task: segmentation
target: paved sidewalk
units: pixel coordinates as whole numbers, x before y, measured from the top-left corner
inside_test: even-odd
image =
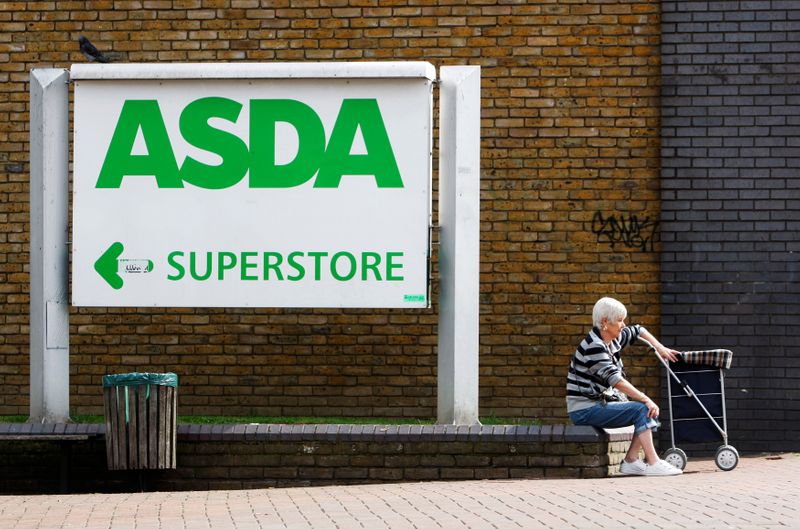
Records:
[[[405,484],[228,491],[42,496],[0,496],[0,529],[66,528],[163,529],[348,528],[380,529],[425,528],[697,528],[710,529],[723,528],[800,527],[800,454],[782,454],[744,458],[733,472],[718,471],[712,460],[690,461],[684,476],[656,478],[630,477],[587,480],[523,480],[409,483]]]

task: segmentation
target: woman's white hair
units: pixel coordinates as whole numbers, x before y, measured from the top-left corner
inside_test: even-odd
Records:
[[[594,327],[600,328],[604,319],[609,322],[614,321],[620,317],[624,318],[627,317],[627,310],[621,302],[613,298],[607,297],[603,297],[595,303],[592,314]]]

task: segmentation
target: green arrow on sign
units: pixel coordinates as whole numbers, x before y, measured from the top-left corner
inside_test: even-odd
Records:
[[[119,242],[115,242],[106,250],[94,264],[94,268],[98,273],[110,286],[116,290],[120,289],[123,285],[123,281],[118,272],[118,259],[124,249],[123,245]]]

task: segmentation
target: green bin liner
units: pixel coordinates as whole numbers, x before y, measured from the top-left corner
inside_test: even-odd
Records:
[[[142,385],[158,385],[174,387],[178,387],[178,376],[174,373],[124,373],[126,374],[103,375],[103,387],[129,386]]]
[[[103,388],[109,388],[124,387],[124,393],[121,398],[124,399],[125,413],[125,422],[129,424],[131,410],[129,409],[128,398],[128,386],[146,386],[145,398],[150,400],[150,385],[157,385],[174,387],[178,388],[178,376],[174,373],[125,373],[125,374],[103,375]],[[118,400],[121,397],[117,395]]]

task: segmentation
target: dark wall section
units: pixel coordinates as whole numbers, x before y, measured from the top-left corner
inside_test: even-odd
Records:
[[[730,442],[739,449],[766,451],[797,449],[800,444],[800,3],[795,0],[733,1],[680,1],[662,1],[662,288],[662,333],[664,341],[682,349],[724,347],[734,351],[734,365],[726,378]]]

